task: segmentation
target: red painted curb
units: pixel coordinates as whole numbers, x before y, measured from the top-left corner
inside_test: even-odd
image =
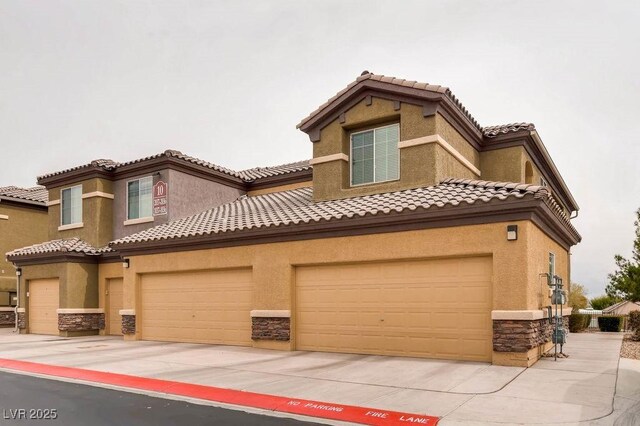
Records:
[[[276,396],[165,380],[141,377],[60,366],[49,365],[37,363],[0,358],[0,368],[93,382],[194,398],[217,402],[314,417],[372,425],[397,425],[418,424],[432,426],[436,426],[438,422],[438,417],[338,404]]]

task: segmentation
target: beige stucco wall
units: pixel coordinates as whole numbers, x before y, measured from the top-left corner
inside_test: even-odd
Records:
[[[122,278],[123,274],[123,269],[122,262],[115,262],[111,263],[103,263],[98,266],[98,288],[99,300],[98,307],[105,310],[105,314],[108,315],[106,308],[106,294],[108,282],[111,279],[118,278]],[[106,335],[106,330],[104,329],[99,332],[100,335]],[[110,318],[106,318],[107,323]]]
[[[4,202],[0,202],[0,215],[8,216],[8,219],[0,219],[0,292],[16,291],[16,280],[15,269],[11,263],[6,261],[5,254],[12,250],[48,240],[48,222],[46,210],[38,210],[30,208],[18,207],[17,205]]]
[[[97,247],[103,246],[113,239],[112,227],[113,205],[114,200],[107,198],[97,196],[88,198],[82,199],[82,217],[83,227],[60,231],[57,229],[61,224],[61,204],[58,204],[49,206],[49,239],[78,237]],[[77,183],[49,189],[49,201],[61,200],[61,190],[67,188],[81,184],[83,194],[95,192],[103,192],[109,194],[113,194],[113,182],[105,179],[94,178]]]
[[[344,123],[336,119],[321,130],[319,141],[313,144],[313,157],[317,158],[340,153],[350,156],[350,132],[363,130],[393,123],[400,123],[400,142],[438,134],[467,160],[476,167],[480,168],[480,155],[440,114],[427,117],[423,117],[423,107],[402,102],[400,110],[394,110],[394,101],[374,97],[368,107],[364,99],[345,112]],[[338,160],[326,163],[314,164],[314,200],[336,199],[368,194],[393,191],[437,184],[446,177],[477,178],[469,169],[461,164],[459,160],[435,143],[429,143],[400,149],[400,178],[394,181],[350,187],[350,166],[348,161]]]
[[[150,273],[248,267],[253,268],[254,288],[253,309],[294,310],[295,265],[307,265],[447,257],[491,255],[493,259],[493,310],[521,310],[538,308],[537,300],[539,289],[537,276],[538,270],[547,260],[548,247],[555,249],[558,260],[562,259],[562,252],[533,223],[526,221],[477,225],[350,237],[267,244],[138,256],[130,257],[130,268],[124,270],[124,309],[140,309],[137,293],[141,274]],[[506,228],[507,224],[516,224],[520,227],[518,241],[506,241]],[[294,343],[266,343],[259,341],[254,346],[287,349],[293,349]],[[558,271],[562,272],[565,267],[558,264]]]
[[[20,291],[20,306],[27,308],[26,298],[26,294],[29,290],[29,280],[41,279],[58,278],[60,281],[59,292],[60,290],[60,308],[98,308],[98,265],[89,263],[78,263],[64,262],[48,264],[23,266],[22,283]]]
[[[539,185],[542,176],[539,170],[533,162],[523,146],[512,147],[480,152],[480,160],[482,176],[483,180],[495,181],[518,182],[525,183],[525,166],[528,161],[531,165],[533,173],[532,178],[532,184]]]

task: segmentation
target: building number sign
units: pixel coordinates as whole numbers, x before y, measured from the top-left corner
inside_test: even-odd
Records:
[[[167,184],[162,181],[158,181],[153,187],[153,216],[167,215]]]

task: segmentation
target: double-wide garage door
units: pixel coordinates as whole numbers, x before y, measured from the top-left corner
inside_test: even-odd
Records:
[[[143,275],[141,279],[141,300],[142,310],[140,319],[142,339],[147,340],[236,345],[251,346],[251,320],[250,315],[253,285],[251,268],[231,270]]]
[[[35,334],[59,335],[57,310],[59,307],[59,281],[56,277],[55,279],[48,279],[30,280],[28,288],[29,294],[29,332]]]
[[[492,261],[490,257],[475,257],[418,261],[298,267],[296,273],[296,348],[302,350],[395,355],[483,361],[490,361],[492,352],[491,292],[492,272]]]

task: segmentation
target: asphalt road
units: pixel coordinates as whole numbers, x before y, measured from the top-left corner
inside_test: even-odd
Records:
[[[172,425],[237,425],[276,426],[311,425],[315,424],[291,419],[272,417],[160,398],[84,385],[3,372],[0,372],[0,425],[20,426],[35,425],[93,426],[112,425],[147,425],[151,426]]]

